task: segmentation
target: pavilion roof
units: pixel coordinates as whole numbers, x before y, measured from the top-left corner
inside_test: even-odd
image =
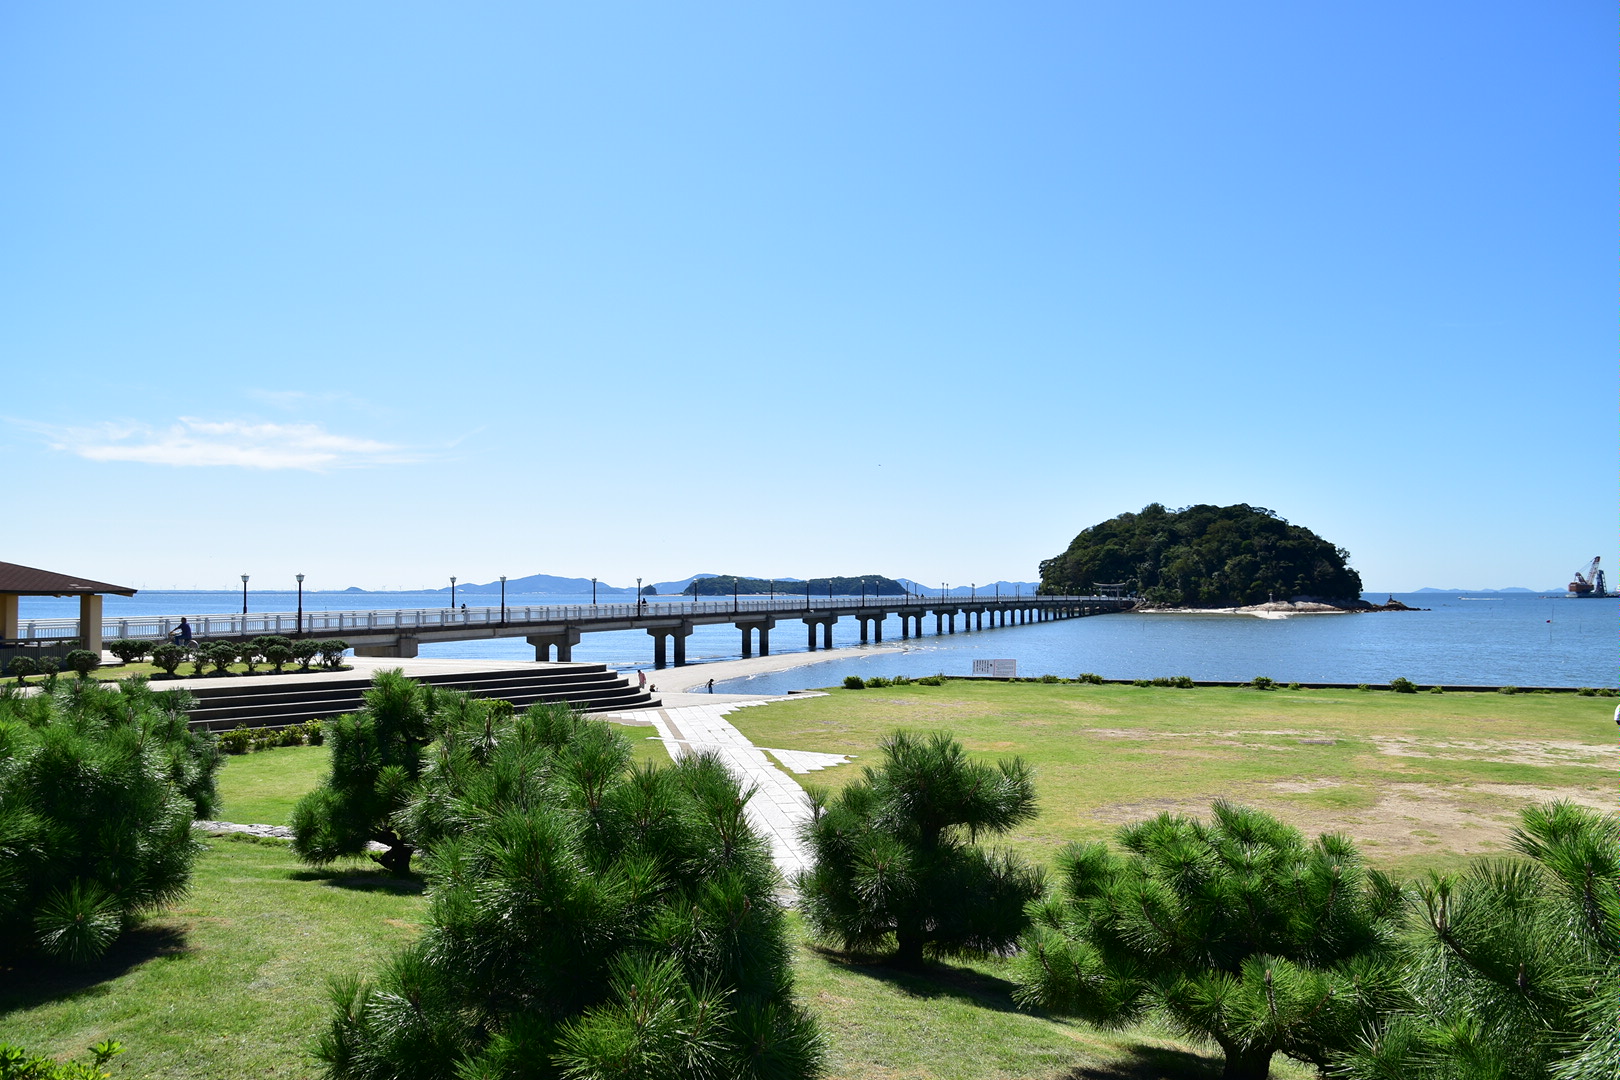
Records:
[[[0,594],[61,596],[68,595],[113,594],[132,596],[138,591],[132,587],[113,584],[8,562],[0,562]]]

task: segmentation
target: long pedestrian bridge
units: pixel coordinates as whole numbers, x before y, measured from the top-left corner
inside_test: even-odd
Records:
[[[1134,599],[1106,596],[1035,596],[1012,597],[789,597],[606,604],[259,613],[199,615],[191,623],[194,637],[206,640],[244,640],[263,635],[343,638],[360,656],[415,657],[421,643],[523,637],[535,648],[535,660],[567,662],[584,633],[644,629],[653,639],[654,667],[685,664],[686,640],[696,626],[731,623],[741,632],[741,656],[762,655],[770,655],[770,633],[781,622],[803,622],[809,650],[832,647],[834,626],[844,617],[859,620],[861,642],[882,642],[885,620],[898,615],[903,639],[923,636],[930,615],[936,636],[962,632],[1125,611],[1134,607]],[[104,619],[104,637],[166,641],[179,625],[179,615]],[[45,642],[79,636],[79,619],[38,619],[19,623],[19,638]]]

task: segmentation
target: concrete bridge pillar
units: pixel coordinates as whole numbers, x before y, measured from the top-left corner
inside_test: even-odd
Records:
[[[571,647],[581,641],[581,631],[568,629],[558,633],[527,636],[526,641],[535,648],[535,660],[539,662],[551,662],[551,652],[554,646],[556,651],[556,662],[562,663],[571,662]]]
[[[858,616],[860,626],[859,637],[860,642],[864,644],[870,640],[876,643],[881,643],[883,639],[882,634],[883,626],[886,616],[882,614],[862,614]]]
[[[686,662],[685,649],[686,638],[692,633],[692,623],[682,622],[673,626],[647,627],[647,633],[654,638],[654,668],[661,669],[667,665],[666,639],[673,639],[673,666],[684,666]]]
[[[748,658],[752,655],[753,633],[756,629],[759,634],[759,656],[769,656],[769,630],[776,624],[773,618],[739,621],[735,623],[741,633],[741,657]]]
[[[360,656],[387,658],[415,658],[418,654],[419,639],[401,636],[392,644],[354,647],[355,655]]]
[[[807,616],[803,620],[807,626],[808,634],[808,651],[817,651],[817,626],[821,627],[822,648],[829,650],[833,648],[833,627],[837,620],[837,616]]]

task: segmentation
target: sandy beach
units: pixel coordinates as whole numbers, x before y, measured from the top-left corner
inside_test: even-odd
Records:
[[[1242,615],[1270,619],[1282,619],[1300,615],[1324,615],[1353,613],[1350,609],[1314,602],[1294,602],[1284,601],[1239,607],[1203,608],[1137,607],[1134,612],[1148,614],[1202,615]]]

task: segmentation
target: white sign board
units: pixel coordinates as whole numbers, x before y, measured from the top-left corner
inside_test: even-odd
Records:
[[[1000,678],[1017,678],[1017,661],[1012,659],[974,659],[973,664],[973,675],[978,676],[984,675]]]

